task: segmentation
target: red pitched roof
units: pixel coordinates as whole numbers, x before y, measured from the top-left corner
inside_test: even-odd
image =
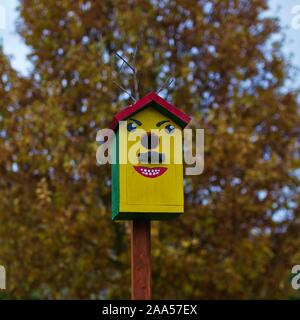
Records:
[[[115,130],[118,126],[119,121],[125,120],[131,115],[146,107],[149,103],[154,102],[162,108],[169,115],[176,121],[180,123],[183,128],[191,121],[191,117],[186,114],[174,106],[169,103],[154,92],[151,92],[145,96],[132,105],[128,106],[116,114],[113,119],[110,126],[111,129]]]

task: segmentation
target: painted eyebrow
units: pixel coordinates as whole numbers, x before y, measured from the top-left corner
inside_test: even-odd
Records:
[[[157,127],[159,127],[163,124],[171,121],[167,120],[163,120],[165,121],[161,121],[156,124]]]
[[[128,119],[134,122],[138,125],[140,126],[143,124],[141,122],[135,119],[132,118]]]

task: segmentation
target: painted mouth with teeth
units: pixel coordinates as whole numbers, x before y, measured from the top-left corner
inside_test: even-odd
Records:
[[[151,178],[155,178],[160,176],[166,172],[167,168],[165,167],[158,167],[150,168],[139,166],[134,166],[134,169],[140,174],[145,177]]]

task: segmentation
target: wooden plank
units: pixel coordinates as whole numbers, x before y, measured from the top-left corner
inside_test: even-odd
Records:
[[[151,222],[146,220],[133,220],[132,223],[131,246],[131,286],[132,292],[131,294],[132,300],[151,300]]]

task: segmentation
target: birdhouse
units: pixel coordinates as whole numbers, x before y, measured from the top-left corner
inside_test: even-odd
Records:
[[[183,166],[182,131],[191,120],[189,116],[153,92],[147,95],[132,105],[125,108],[115,115],[110,127],[115,131],[115,156],[115,161],[112,165],[112,220],[148,219],[153,220],[163,220],[172,219],[183,213],[184,207]],[[171,143],[163,143],[167,140]],[[136,132],[140,133],[134,136]]]

